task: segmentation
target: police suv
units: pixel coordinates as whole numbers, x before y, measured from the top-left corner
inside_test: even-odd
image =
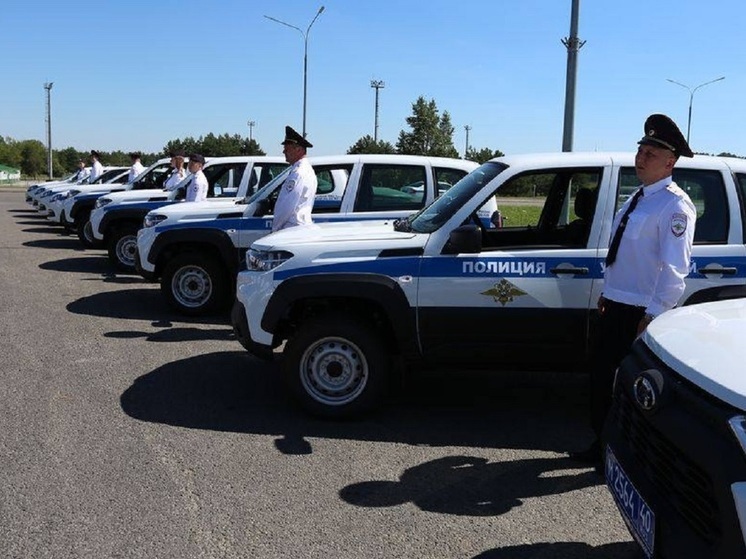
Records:
[[[242,267],[246,250],[252,242],[271,232],[273,207],[286,176],[283,174],[252,195],[241,204],[211,212],[205,206],[181,205],[158,209],[145,217],[145,226],[138,234],[138,267],[142,276],[152,280],[160,279],[162,292],[171,306],[183,314],[202,315],[228,308],[233,297],[236,273]],[[340,155],[308,158],[317,176],[318,185],[313,212],[314,222],[381,219],[407,216],[425,206],[478,166],[475,162],[458,159],[397,155]],[[489,216],[496,209],[490,206],[480,216],[489,227]]]
[[[162,158],[147,168],[130,183],[122,184],[110,184],[103,188],[96,189],[92,191],[82,191],[65,199],[60,214],[60,221],[67,229],[75,229],[80,242],[87,248],[94,248],[99,246],[93,236],[90,221],[91,212],[98,198],[111,192],[130,191],[144,191],[155,188],[161,188],[171,169],[170,158]]]
[[[152,210],[185,201],[187,187],[193,178],[189,175],[170,191],[161,189],[112,193],[97,199],[90,217],[91,230],[95,240],[107,247],[109,259],[120,271],[135,272],[135,254],[137,246],[137,232],[142,226],[145,215]],[[256,156],[209,157],[204,164],[203,171],[208,182],[208,199],[210,204],[223,200],[222,207],[226,205],[229,209],[233,203],[267,182],[287,166],[284,157]]]
[[[607,484],[630,531],[648,557],[697,558],[725,558],[746,557],[746,378],[743,370],[746,359],[746,291],[742,283],[736,287],[723,287],[720,291],[721,298],[742,297],[737,299],[686,306],[662,314],[647,327],[617,371],[614,387],[614,400],[605,429],[606,450],[605,465]],[[731,261],[726,266],[741,274],[741,261]]]
[[[111,167],[104,171],[93,183],[79,184],[66,190],[55,193],[49,199],[47,205],[47,219],[51,222],[57,224],[62,224],[62,217],[66,201],[82,193],[91,194],[103,194],[109,192],[114,188],[123,188],[127,183],[129,171],[129,167]]]
[[[326,416],[344,416],[372,407],[379,401],[393,372],[413,365],[429,368],[500,368],[577,369],[588,363],[590,330],[594,327],[613,215],[630,188],[637,185],[633,153],[567,153],[508,156],[491,160],[464,178],[427,207],[408,219],[365,223],[317,224],[284,230],[254,242],[247,254],[248,270],[239,273],[232,320],[238,340],[254,355],[269,358],[284,341],[282,372],[295,395],[309,411]],[[743,284],[746,273],[742,192],[746,190],[746,160],[698,156],[678,161],[673,177],[688,193],[698,210],[692,265],[682,300],[718,298],[722,286]],[[509,221],[502,228],[485,229],[476,210],[497,196],[502,209],[515,195],[538,194],[519,203],[539,203],[537,216],[524,223]]]

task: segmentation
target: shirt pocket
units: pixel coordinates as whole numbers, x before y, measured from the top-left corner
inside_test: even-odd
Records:
[[[625,236],[631,239],[639,239],[643,234],[647,217],[641,213],[636,214],[633,212],[629,217],[624,233]]]

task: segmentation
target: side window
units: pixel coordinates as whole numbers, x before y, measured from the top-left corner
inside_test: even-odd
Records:
[[[348,183],[352,167],[351,165],[337,167],[314,167],[317,178],[317,190],[313,210],[314,213],[338,213],[341,208],[342,199]]]
[[[586,247],[594,216],[598,190],[602,176],[602,168],[578,169],[544,170],[515,177],[501,186],[497,193],[497,202],[504,219],[503,228],[483,230],[483,248],[511,247],[516,248],[553,248]]]
[[[689,196],[696,208],[697,216],[695,227],[694,244],[725,244],[727,240],[727,234],[729,226],[728,208],[723,178],[720,172],[712,170],[674,168],[673,179]],[[625,200],[640,184],[633,168],[622,168],[620,179],[620,189],[617,196],[617,211]],[[622,191],[626,191],[626,195],[621,195]],[[743,182],[741,188],[744,188]]]
[[[420,166],[384,165],[372,164],[364,166],[354,208],[355,212],[377,211],[417,210],[423,207],[426,196],[426,169]]]
[[[436,168],[433,169],[435,178],[435,183],[437,186],[436,198],[441,195],[455,184],[468,173],[464,170],[444,168]]]
[[[246,163],[235,163],[231,164],[219,164],[208,166],[203,170],[208,182],[208,197],[216,197],[215,188],[219,186],[219,196],[234,196],[240,179],[245,171]]]

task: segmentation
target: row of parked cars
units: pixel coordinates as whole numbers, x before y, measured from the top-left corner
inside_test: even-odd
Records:
[[[481,165],[461,160],[380,155],[309,158],[319,181],[313,224],[270,234],[273,203],[285,177],[284,162],[267,158],[213,158],[206,166],[212,199],[202,203],[181,203],[181,193],[139,188],[161,161],[119,192],[74,194],[61,222],[71,227],[91,229],[82,241],[94,247],[106,244],[113,264],[158,282],[171,306],[190,316],[227,310],[237,338],[250,353],[264,359],[279,359],[283,378],[299,402],[313,414],[337,418],[358,414],[378,406],[392,382],[413,369],[579,369],[587,367],[613,214],[637,183],[633,153],[565,153],[500,157]],[[733,557],[746,555],[746,379],[738,365],[746,360],[740,337],[746,329],[746,243],[746,160],[700,156],[678,162],[673,177],[698,207],[692,263],[681,308],[657,317],[617,373],[614,405],[607,424],[606,474],[608,486],[633,536],[648,557]],[[540,184],[543,190],[537,217],[503,227],[496,201],[506,204],[512,195]],[[75,199],[95,198],[85,223],[76,220]]]

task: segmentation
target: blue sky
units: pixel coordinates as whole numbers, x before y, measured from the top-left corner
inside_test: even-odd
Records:
[[[408,0],[220,0],[200,3],[193,0],[66,1],[6,0],[0,10],[0,51],[3,55],[0,94],[0,135],[20,139],[38,139],[46,143],[44,82],[52,82],[53,148],[160,151],[168,140],[210,133],[249,134],[248,119],[256,122],[252,135],[269,155],[279,155],[285,124],[302,129],[303,85],[303,34],[262,17],[268,14],[305,30],[322,4],[325,8],[310,30],[308,45],[307,134],[316,156],[344,152],[361,136],[374,133],[375,93],[370,80],[385,81],[379,100],[379,138],[395,143],[417,96],[434,99],[440,111],[449,111],[455,128],[454,143],[461,154],[465,146],[465,125],[470,125],[469,145],[509,153],[561,151],[562,143],[567,51],[560,41],[569,35],[571,0],[431,0],[427,2]],[[580,0],[579,39],[586,41],[579,53],[573,150],[634,150],[647,114],[667,112],[686,133],[690,93],[665,79],[669,78],[692,87],[725,75],[725,80],[702,87],[694,94],[690,143],[695,151],[714,153],[726,151],[746,156],[746,52],[740,30],[746,18],[745,0]]]

